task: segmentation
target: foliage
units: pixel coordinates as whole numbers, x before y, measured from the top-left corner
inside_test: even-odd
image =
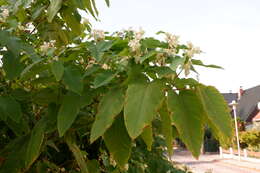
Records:
[[[179,137],[191,151],[195,157],[199,156],[201,145],[203,141],[204,126],[208,125],[221,142],[228,143],[231,137],[231,120],[228,108],[221,94],[213,86],[206,86],[187,76],[192,72],[197,73],[195,69],[196,65],[208,67],[221,68],[214,65],[206,65],[193,57],[202,51],[190,43],[186,44],[180,44],[177,36],[162,32],[157,33],[166,35],[165,41],[143,36],[144,32],[126,31],[109,34],[99,30],[90,30],[91,25],[81,14],[97,18],[98,12],[94,0],[17,0],[0,0],[0,56],[2,56],[2,65],[0,69],[0,120],[1,127],[0,173],[33,172],[89,172],[126,172],[129,163],[128,172],[139,172],[134,171],[138,164],[147,165],[143,172],[164,172],[173,168],[162,150],[156,150],[163,146],[168,146],[168,153],[172,153],[171,145],[174,138]],[[161,145],[160,140],[166,140],[166,145]],[[139,141],[144,141],[146,148]],[[106,0],[108,6],[110,1]]]
[[[248,131],[240,132],[239,136],[240,140],[240,145],[244,148],[249,148],[250,150],[259,151],[260,147],[260,131],[254,130],[250,131]]]
[[[219,151],[219,141],[217,141],[212,133],[212,130],[210,129],[206,128],[204,138],[204,151],[207,152],[215,152]]]

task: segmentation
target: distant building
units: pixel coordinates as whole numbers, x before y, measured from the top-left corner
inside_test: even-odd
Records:
[[[241,86],[239,90],[237,93],[223,93],[223,95],[228,104],[232,102],[234,100],[238,103],[237,110],[237,115],[242,121],[246,122],[246,129],[259,129],[260,131],[260,85],[255,87],[244,90],[243,90]]]

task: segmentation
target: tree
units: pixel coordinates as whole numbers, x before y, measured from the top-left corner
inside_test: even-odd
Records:
[[[188,77],[191,70],[196,73],[195,66],[221,68],[214,65],[206,65],[198,59],[194,59],[194,55],[202,52],[191,44],[180,44],[177,36],[163,32],[157,32],[165,35],[167,41],[161,41],[151,37],[143,37],[144,31],[132,31],[116,32],[111,34],[98,30],[91,30],[91,25],[79,12],[83,10],[96,19],[98,12],[94,0],[33,0],[0,0],[1,7],[0,30],[0,53],[2,57],[0,96],[1,141],[0,164],[0,172],[55,172],[68,170],[70,172],[81,170],[81,172],[129,172],[154,170],[148,166],[156,165],[165,165],[171,169],[161,149],[163,145],[167,146],[169,155],[172,155],[172,140],[178,136],[197,159],[199,157],[200,149],[203,139],[205,123],[210,127],[222,143],[229,142],[232,135],[229,111],[221,94],[213,86],[206,86],[193,79]],[[145,151],[144,145],[151,152]],[[107,6],[110,2],[106,0]]]

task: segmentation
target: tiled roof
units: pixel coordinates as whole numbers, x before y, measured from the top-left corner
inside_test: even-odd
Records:
[[[234,99],[236,102],[238,95],[237,93],[222,93],[222,94],[224,97],[227,103],[228,104],[232,102]]]
[[[245,90],[241,98],[238,102],[237,110],[237,114],[242,120],[246,121],[250,121],[250,118],[254,118],[250,116],[252,116],[252,113],[258,113],[254,111],[258,110],[257,109],[257,105],[259,101],[260,103],[260,85],[246,90]]]

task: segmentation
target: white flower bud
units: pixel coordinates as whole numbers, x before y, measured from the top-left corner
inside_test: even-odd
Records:
[[[134,40],[130,40],[128,44],[128,45],[132,50],[133,52],[137,51],[140,47],[141,45],[138,39],[132,39]]]
[[[86,25],[90,23],[90,22],[87,18],[83,18],[83,24]]]
[[[202,53],[201,49],[198,47],[194,47],[194,46],[191,42],[187,42],[187,45],[188,49],[186,53],[186,54],[188,57],[192,57],[196,54],[198,54]]]
[[[46,53],[47,53],[50,48],[54,48],[56,46],[54,45],[56,41],[54,40],[49,41],[51,42],[44,42],[43,45],[40,46],[40,51]]]
[[[1,16],[5,19],[7,19],[9,16],[9,10],[8,9],[4,9],[1,14]]]
[[[44,42],[43,45],[40,46],[40,51],[44,52],[45,54],[47,52],[50,47],[49,44],[50,43]]]
[[[138,32],[136,30],[135,35],[135,39],[140,40],[141,40],[143,36],[145,33],[145,32],[141,27]]]
[[[0,14],[0,22],[6,22],[6,20],[9,16],[9,10],[7,9],[3,9],[1,13]]]
[[[105,38],[105,34],[103,30],[93,30],[93,31],[92,35],[95,41],[102,40],[106,39]]]
[[[107,64],[103,64],[102,67],[102,68],[106,70],[110,68],[109,67]]]

